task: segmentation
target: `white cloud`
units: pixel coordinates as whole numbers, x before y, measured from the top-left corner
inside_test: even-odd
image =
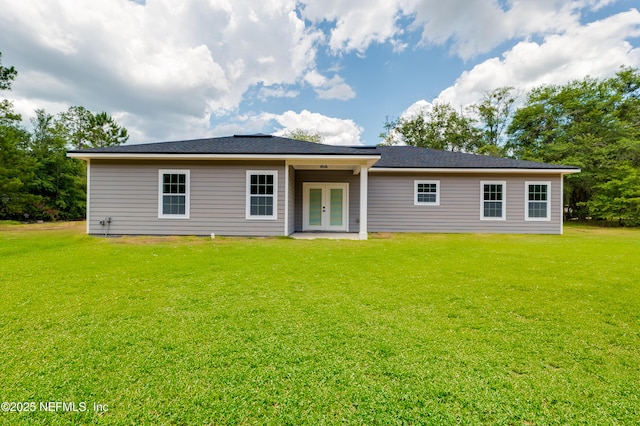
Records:
[[[305,76],[305,80],[310,84],[321,99],[331,99],[348,100],[355,97],[355,93],[351,87],[345,82],[343,78],[336,74],[330,79],[322,75],[315,70],[310,70]]]
[[[216,125],[212,135],[219,136],[242,133],[272,133],[276,135],[282,135],[289,131],[300,129],[321,134],[324,139],[324,143],[334,145],[347,145],[351,146],[363,144],[360,138],[363,129],[352,120],[325,116],[321,114],[304,110],[299,113],[292,111],[287,111],[281,114],[266,113],[248,114],[236,116],[230,121]]]
[[[124,123],[133,134],[145,135],[145,139],[163,138],[169,122],[174,133],[189,134],[195,120],[199,122],[213,114],[229,113],[236,108],[249,88],[257,84],[266,86],[289,85],[298,82],[308,70],[314,68],[317,45],[324,38],[320,31],[307,27],[295,12],[296,0],[274,0],[259,3],[219,0],[148,0],[144,6],[125,0],[106,2],[87,2],[75,0],[61,0],[56,2],[2,1],[0,44],[6,57],[14,55],[22,59],[16,65],[21,73],[9,95],[18,102],[33,102],[42,105],[52,102],[86,106],[91,110],[126,111]],[[340,86],[335,83],[321,90]],[[22,51],[31,52],[25,57]]]
[[[321,2],[305,0],[301,15],[315,23],[328,23],[329,45],[333,52],[338,54],[353,51],[363,54],[373,44],[391,43],[395,51],[403,51],[408,45],[402,39],[405,34],[406,23],[410,22],[409,31],[419,31],[422,35],[422,43],[426,45],[449,45],[451,51],[462,58],[467,59],[488,51],[506,41],[524,37],[534,34],[563,33],[567,28],[578,25],[581,12],[586,9],[597,10],[616,0],[547,0],[525,1],[509,0],[502,2],[495,0],[378,0],[367,2],[356,0],[329,0]]]
[[[256,111],[244,121],[235,119],[211,129],[210,120],[235,114],[249,94],[261,101],[300,98],[310,86],[321,100],[356,100],[356,93],[340,68],[320,68],[317,59],[319,50],[333,56],[328,62],[340,63],[341,56],[352,52],[364,57],[371,45],[388,43],[396,53],[415,48],[415,35],[421,35],[421,46],[442,45],[459,57],[469,59],[513,39],[520,42],[499,57],[488,60],[463,73],[454,84],[437,98],[459,104],[476,101],[485,91],[507,84],[525,88],[542,83],[562,81],[590,74],[595,77],[613,73],[620,64],[639,66],[638,52],[627,40],[638,35],[638,12],[634,10],[585,26],[580,23],[582,12],[599,10],[617,0],[368,0],[328,0],[320,2],[308,0],[190,0],[104,1],[60,0],[53,2],[0,0],[0,44],[5,60],[21,72],[10,93],[18,111],[28,117],[33,106],[44,107],[52,114],[74,104],[119,115],[135,141],[207,136],[243,123],[235,132],[262,131]],[[337,143],[359,143],[362,129],[349,120],[289,111],[266,121],[283,125],[303,119],[322,128]]]
[[[362,130],[353,120],[328,117],[324,115],[303,110],[300,114],[293,111],[288,111],[282,114],[273,117],[283,128],[275,134],[282,134],[289,130],[301,129],[322,134],[325,143],[332,145],[362,145],[360,138]]]
[[[346,100],[351,99],[355,97],[355,93],[351,87],[347,84],[344,81],[341,77],[334,75],[331,79],[326,81],[325,83],[320,86],[315,88],[316,93],[318,94],[321,99],[333,99]]]
[[[303,1],[304,5],[302,13],[305,18],[317,23],[325,21],[333,23],[330,33],[329,46],[335,54],[345,51],[357,51],[362,53],[373,43],[383,43],[395,38],[402,31],[395,25],[401,9],[399,0],[374,0],[365,2],[357,0],[335,0],[313,1]]]
[[[423,114],[429,112],[433,108],[433,104],[425,100],[419,100],[413,104],[408,108],[401,114],[401,118],[410,120]]]
[[[265,100],[268,98],[294,98],[298,96],[300,92],[297,90],[288,90],[283,87],[277,86],[275,87],[263,87],[259,89],[258,96],[260,99]]]
[[[478,100],[487,92],[499,87],[507,85],[526,91],[534,87],[545,84],[564,83],[573,79],[581,79],[588,75],[595,78],[599,78],[613,75],[621,65],[640,67],[640,48],[635,48],[628,42],[629,38],[640,37],[640,11],[630,10],[584,26],[575,27],[563,34],[557,34],[546,36],[541,44],[530,40],[521,42],[503,54],[501,58],[492,58],[477,65],[462,74],[452,87],[445,89],[433,102],[448,102],[455,106],[465,106]]]
[[[421,28],[423,43],[441,45],[449,43],[452,51],[462,58],[467,59],[488,51],[506,41],[537,34],[542,34],[562,32],[567,28],[577,25],[580,17],[579,11],[585,5],[580,1],[543,0],[531,1],[507,1],[504,6],[494,0],[452,0],[444,2],[437,0],[417,0],[414,5],[415,17],[414,26]]]

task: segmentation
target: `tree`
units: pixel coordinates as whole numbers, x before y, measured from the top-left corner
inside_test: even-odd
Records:
[[[89,121],[90,129],[90,139],[92,147],[103,147],[124,144],[129,138],[127,129],[118,125],[116,121],[109,115],[105,112],[101,112],[91,116]]]
[[[80,106],[71,106],[68,110],[59,114],[55,121],[55,132],[59,135],[67,140],[71,147],[78,150],[84,148],[91,147],[90,124],[92,113],[85,108]]]
[[[616,168],[611,177],[605,182],[596,185],[595,189],[596,193],[589,201],[585,203],[591,213],[597,217],[612,220],[617,220],[620,225],[636,226],[640,226],[640,170],[626,165]]]
[[[283,136],[288,138],[297,140],[313,142],[318,143],[324,143],[324,138],[320,132],[312,131],[299,128],[295,129],[286,131]]]
[[[54,117],[39,108],[32,119],[33,129],[28,149],[30,155],[36,163],[33,168],[34,176],[27,188],[30,193],[38,196],[40,201],[30,206],[29,213],[32,218],[47,220],[72,220],[84,218],[85,212],[86,197],[85,170],[84,164],[78,160],[66,157],[67,141],[55,131]]]
[[[403,143],[407,145],[444,150],[474,152],[479,148],[479,132],[475,129],[473,120],[456,110],[448,103],[434,104],[431,109],[423,109],[413,118],[402,117],[392,120],[387,119],[384,125],[385,132],[380,135],[384,145],[393,145],[397,143]]]
[[[20,125],[21,117],[13,111],[13,105],[7,99],[0,101],[0,219],[23,219],[26,205],[37,200],[24,189],[32,178],[33,159],[25,155],[24,149],[28,141],[28,134]],[[5,68],[0,64],[0,90],[11,90],[11,84],[17,73],[13,67]]]
[[[55,131],[69,142],[73,148],[78,149],[103,147],[124,144],[128,139],[128,131],[123,127],[119,126],[113,118],[105,112],[95,114],[81,106],[72,106],[65,112],[59,114],[55,121]]]
[[[482,140],[480,146],[479,153],[497,156],[504,155],[505,151],[505,134],[512,117],[514,105],[516,98],[513,94],[515,88],[511,87],[501,87],[485,94],[479,104],[472,105],[471,108],[476,114],[478,118],[478,127]]]
[[[8,68],[2,66],[2,54],[0,51],[0,90],[10,90],[12,82],[15,78],[17,74],[17,72],[13,66]]]
[[[105,112],[94,114],[80,106],[74,106],[55,117],[40,109],[32,120],[33,128],[32,135],[22,127],[20,114],[15,114],[12,103],[5,99],[0,101],[0,219],[26,219],[62,220],[79,219],[85,217],[85,206],[86,192],[85,182],[86,172],[84,163],[66,156],[67,149],[71,147],[78,149],[90,147],[101,147],[124,143],[129,138],[126,129],[118,125],[114,119]],[[12,67],[6,68],[0,64],[0,90],[9,90],[18,72]]]
[[[509,136],[508,147],[516,158],[579,166],[583,173],[568,176],[565,181],[566,203],[574,216],[580,217],[612,218],[612,210],[605,208],[606,200],[616,201],[618,207],[610,206],[620,212],[619,206],[626,203],[622,198],[633,203],[636,181],[632,173],[640,168],[640,75],[636,69],[624,68],[613,77],[602,80],[587,78],[562,85],[550,85],[537,88],[530,92],[524,105],[516,111],[508,131]],[[633,209],[627,209],[625,215],[634,215]],[[606,184],[613,180],[618,183]]]

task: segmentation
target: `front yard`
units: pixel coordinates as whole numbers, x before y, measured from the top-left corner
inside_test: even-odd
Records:
[[[206,238],[99,238],[83,235],[84,224],[32,225],[0,225],[0,399],[4,403],[0,423],[47,424],[529,424],[640,424],[640,230],[567,227],[564,236],[468,235],[373,235],[369,241]]]

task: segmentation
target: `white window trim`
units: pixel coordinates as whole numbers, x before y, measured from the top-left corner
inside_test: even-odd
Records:
[[[506,194],[507,190],[506,181],[480,181],[480,219],[490,221],[506,221],[506,206],[507,198]],[[501,217],[484,217],[484,185],[502,185],[502,213]]]
[[[158,219],[190,219],[190,170],[186,169],[160,169],[158,176]],[[163,176],[166,174],[185,174],[185,213],[184,215],[172,214],[163,214],[163,183],[164,181]]]
[[[277,220],[278,200],[278,170],[246,170],[246,220]],[[250,201],[251,199],[251,175],[273,175],[274,177],[273,209],[273,215],[267,216],[262,215],[258,216],[251,215]]]
[[[440,180],[414,180],[414,206],[440,206]],[[435,202],[418,202],[418,184],[436,184],[436,190],[435,194],[436,198]]]
[[[551,181],[526,181],[525,184],[524,198],[525,204],[525,221],[551,221]],[[542,218],[529,218],[529,185],[547,185],[547,201],[546,199],[547,206],[546,213],[546,217]]]

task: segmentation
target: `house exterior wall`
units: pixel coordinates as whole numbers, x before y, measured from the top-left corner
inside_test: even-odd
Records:
[[[296,172],[293,166],[288,166],[289,179],[288,183],[289,185],[288,192],[289,190],[288,207],[289,215],[288,213],[287,235],[290,235],[295,232],[295,206],[296,198],[295,200],[296,190]]]
[[[237,161],[138,161],[92,160],[90,164],[88,232],[92,234],[137,235],[210,235],[267,236],[283,235],[285,230],[284,216],[285,196],[285,172],[284,161],[241,162]],[[159,187],[159,170],[181,169],[190,171],[190,217],[186,219],[158,219]],[[277,220],[246,219],[246,170],[277,170]],[[103,226],[98,222],[106,218],[111,218],[111,224]]]
[[[348,170],[296,170],[295,175],[295,232],[301,232],[303,228],[303,183],[308,182],[349,183],[349,219],[348,232],[358,232],[359,227],[360,189],[360,175],[354,175],[352,171]]]
[[[558,174],[452,174],[371,172],[369,176],[368,207],[368,232],[417,232],[440,233],[517,233],[562,234],[562,176]],[[481,181],[506,181],[506,220],[481,220]],[[526,195],[525,182],[550,182],[550,221],[525,221],[525,199]],[[440,180],[440,201],[438,206],[424,205],[414,205],[414,180]]]

